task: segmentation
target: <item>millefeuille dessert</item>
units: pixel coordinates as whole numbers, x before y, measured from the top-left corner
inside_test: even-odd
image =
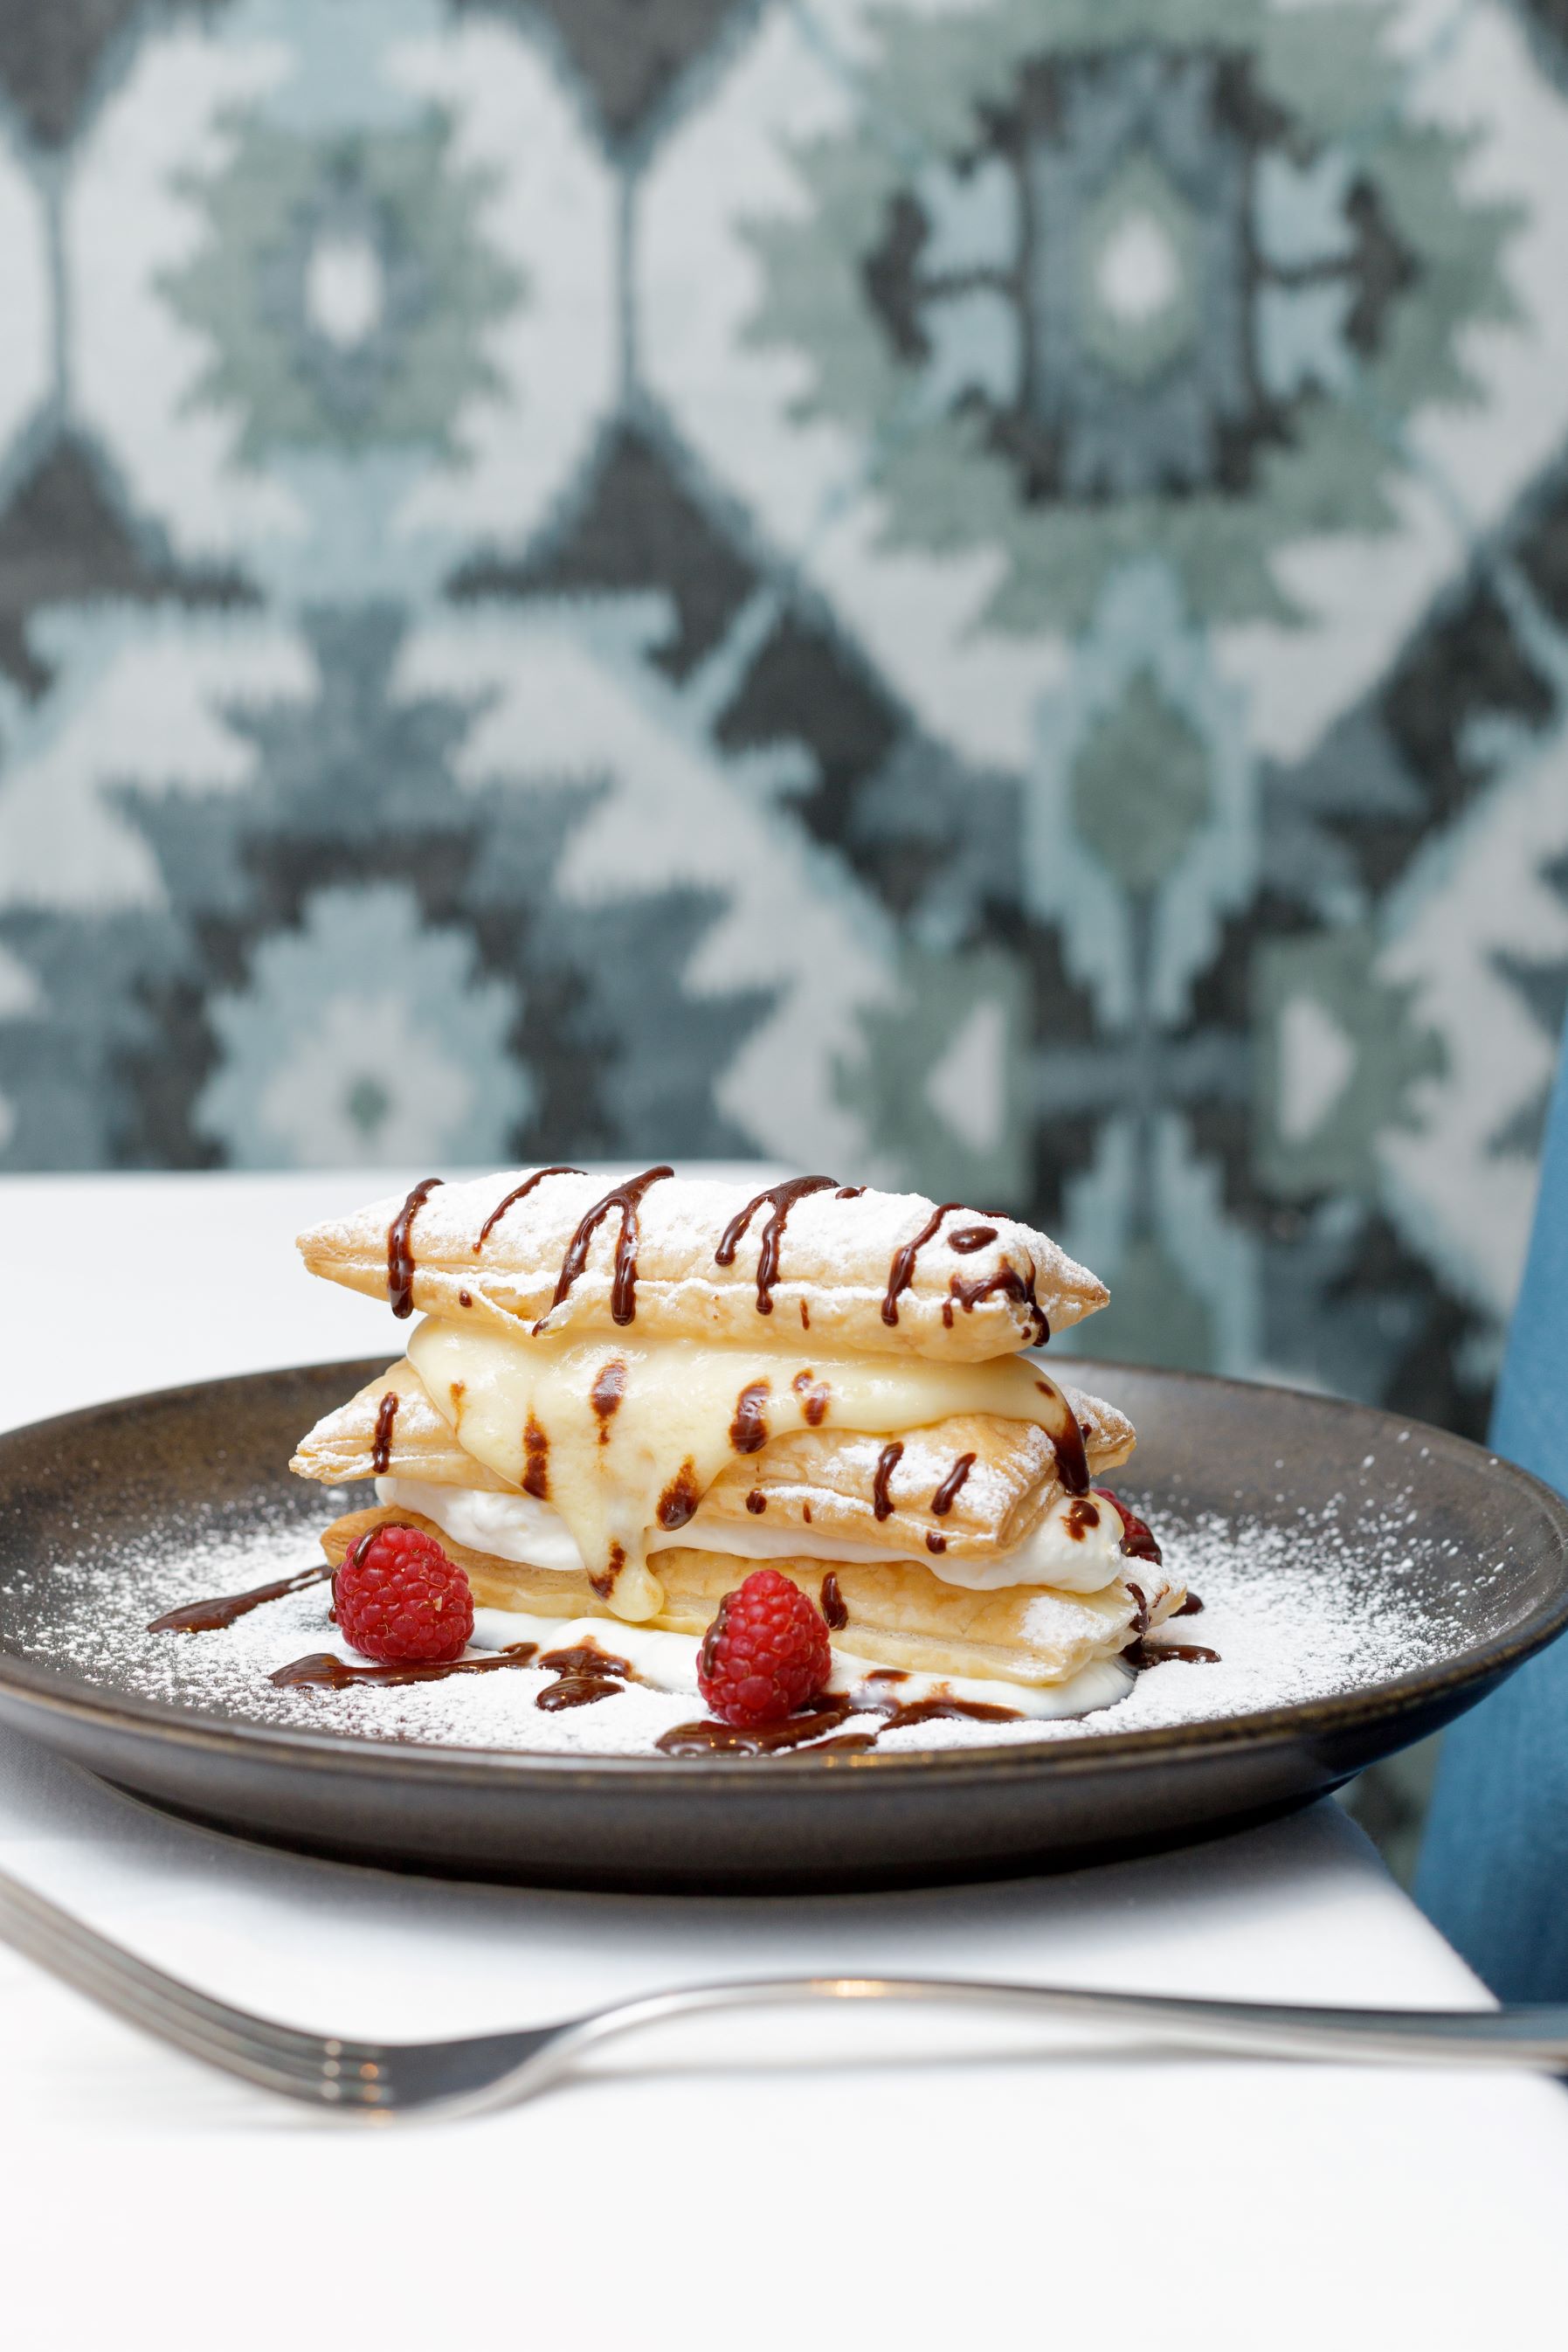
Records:
[[[377,1503],[333,1519],[321,1541],[340,1589],[387,1528],[428,1539],[506,1649],[612,1692],[620,1676],[703,1693],[736,1736],[707,1744],[789,1746],[855,1716],[1076,1714],[1113,1701],[1132,1682],[1131,1650],[1186,1601],[1146,1528],[1098,1483],[1132,1453],[1134,1431],[1115,1408],[1055,1381],[1030,1350],[1107,1302],[1104,1287],[1043,1235],[1009,1218],[803,1176],[758,1192],[654,1168],[613,1187],[573,1169],[552,1167],[456,1185],[435,1181],[300,1236],[308,1269],[421,1316],[402,1359],[302,1438],[291,1468],[329,1485],[374,1478]]]

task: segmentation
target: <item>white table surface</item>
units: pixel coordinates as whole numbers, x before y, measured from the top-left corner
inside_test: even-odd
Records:
[[[606,2052],[588,2077],[530,2105],[476,2122],[361,2129],[314,2120],[148,2043],[0,1948],[0,2338],[19,2352],[89,2347],[594,2345],[1210,2346],[1498,2346],[1563,2341],[1568,2203],[1568,2096],[1539,2081],[1061,2051],[1003,2027],[957,2025],[936,2013],[700,2021]],[[794,1969],[964,1972],[1313,2001],[1468,2005],[1485,1997],[1334,1805],[1178,1854],[986,1888],[804,1900],[661,1900],[441,1885],[248,1848],[141,1808],[16,1735],[0,1735],[0,1865],[218,1993],[318,2027],[390,2036],[477,2031],[566,2013],[605,1996],[707,1975]],[[0,1423],[199,1376],[395,1346],[385,1313],[297,1271],[293,1232],[398,1180],[339,1175],[0,1180],[8,1345],[0,1349]]]

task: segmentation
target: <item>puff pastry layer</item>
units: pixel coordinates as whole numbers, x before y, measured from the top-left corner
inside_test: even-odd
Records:
[[[781,1342],[871,1352],[911,1353],[974,1363],[1032,1345],[1107,1303],[1106,1287],[1043,1234],[1014,1220],[904,1195],[800,1181],[755,1197],[737,1185],[653,1171],[608,1193],[602,1180],[570,1171],[522,1171],[384,1200],[300,1235],[298,1244],[309,1271],[394,1304],[449,1319],[467,1316],[504,1329],[608,1331],[634,1321],[639,1336],[758,1339],[776,1333]]]

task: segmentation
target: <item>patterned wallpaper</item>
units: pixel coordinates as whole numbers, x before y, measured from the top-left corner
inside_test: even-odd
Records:
[[[1111,1351],[1318,1381],[1472,1427],[1481,1412],[1523,1243],[1552,1051],[1568,996],[1568,4],[1553,0],[0,0],[0,1167],[198,1166],[747,1152],[1037,1213],[1116,1288],[1092,1339]]]

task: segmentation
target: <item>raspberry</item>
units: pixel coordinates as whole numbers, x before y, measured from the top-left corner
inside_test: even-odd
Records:
[[[699,1690],[707,1707],[722,1721],[738,1728],[755,1728],[782,1720],[825,1686],[832,1665],[829,1633],[824,1619],[809,1597],[779,1570],[765,1568],[747,1576],[741,1587],[725,1596],[702,1642],[698,1663]]]
[[[332,1581],[338,1627],[353,1649],[382,1662],[447,1662],[460,1655],[474,1630],[474,1605],[467,1578],[430,1535],[405,1524],[383,1523],[359,1538],[347,1553]]]
[[[1119,1499],[1111,1489],[1096,1486],[1092,1491],[1112,1504],[1123,1520],[1124,1528],[1123,1549],[1128,1556],[1145,1559],[1157,1566],[1163,1564],[1161,1549],[1148,1524]]]

